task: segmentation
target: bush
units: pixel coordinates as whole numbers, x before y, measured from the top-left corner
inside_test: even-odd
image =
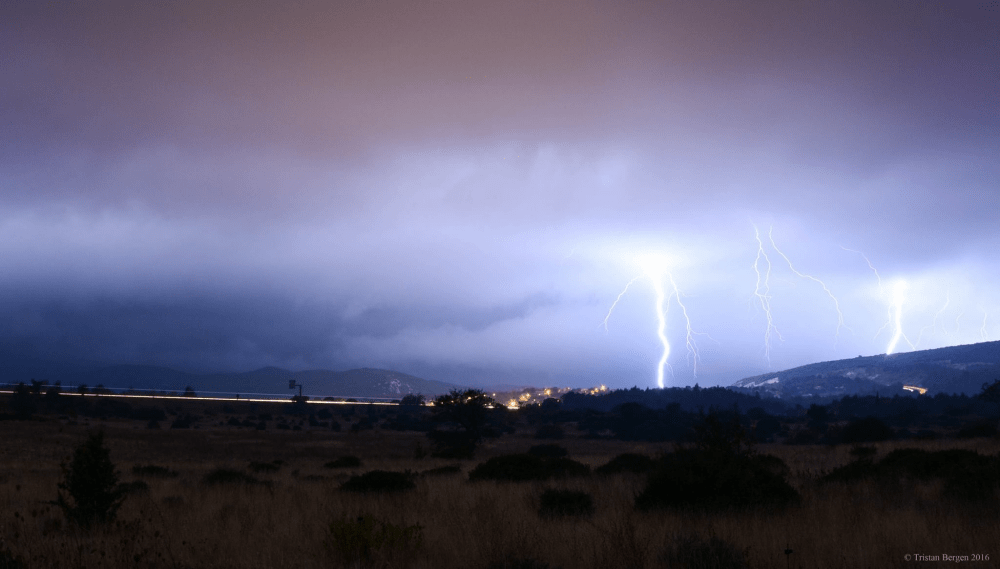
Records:
[[[564,431],[560,426],[553,424],[548,424],[537,427],[534,438],[539,439],[562,439],[564,436]]]
[[[641,510],[669,508],[704,510],[745,509],[767,507],[783,507],[798,502],[800,497],[797,491],[788,484],[782,471],[787,471],[787,466],[775,457],[733,455],[719,452],[690,449],[682,449],[665,456],[650,475],[645,488],[636,498],[636,506]]]
[[[885,484],[898,485],[902,479],[909,478],[921,480],[938,479],[943,480],[944,495],[967,500],[981,500],[991,498],[1000,484],[1000,458],[980,455],[974,451],[959,449],[929,452],[918,449],[898,449],[889,453],[880,461],[876,463],[866,459],[860,459],[834,470],[820,480],[824,482],[851,482],[863,479],[873,479]]]
[[[330,468],[349,468],[360,467],[362,463],[358,457],[349,455],[340,457],[332,461],[325,463],[323,467]]]
[[[281,461],[263,462],[251,461],[248,466],[248,470],[257,474],[266,473],[274,473],[279,471],[281,466]]]
[[[661,556],[661,563],[667,567],[683,567],[691,569],[741,569],[749,566],[745,557],[745,553],[732,544],[714,536],[706,539],[693,535],[676,539]]]
[[[873,417],[867,417],[849,422],[844,428],[840,435],[841,442],[850,444],[855,443],[859,443],[876,442],[888,440],[893,437],[893,432],[884,422],[877,418]]]
[[[136,465],[132,467],[131,471],[133,475],[142,477],[161,478],[173,478],[179,476],[178,472],[162,466],[154,465]]]
[[[957,433],[957,438],[979,438],[996,437],[998,433],[996,424],[981,422],[961,428]]]
[[[416,487],[411,472],[399,472],[374,470],[363,474],[352,477],[340,486],[342,490],[357,492],[396,492],[412,490]]]
[[[68,521],[72,522],[86,529],[96,524],[108,523],[114,521],[118,510],[124,499],[125,493],[119,482],[118,473],[110,459],[110,452],[104,445],[104,434],[100,431],[93,434],[80,446],[76,449],[69,465],[63,464],[64,480],[57,485],[60,490],[55,503],[61,508]]]
[[[544,517],[589,516],[594,512],[593,497],[585,492],[579,491],[552,489],[546,489],[540,497],[539,516]]]
[[[418,525],[409,526],[393,524],[375,519],[371,515],[359,516],[355,521],[335,521],[330,524],[326,540],[326,546],[331,553],[340,559],[344,566],[359,567],[373,567],[377,565],[392,565],[394,561],[409,557],[423,546],[422,526]]]
[[[204,476],[202,480],[202,484],[211,485],[254,485],[262,483],[257,478],[238,470],[223,468],[217,468]]]
[[[132,482],[122,483],[120,486],[123,495],[135,495],[148,493],[150,488],[148,484],[142,480],[137,480]]]
[[[446,466],[438,467],[423,471],[420,475],[429,476],[436,476],[443,475],[456,474],[461,473],[461,467],[458,465],[448,465]]]
[[[527,452],[532,455],[544,458],[560,458],[568,456],[568,451],[566,448],[556,444],[533,445]]]
[[[543,480],[573,476],[584,476],[589,474],[589,467],[583,464],[567,458],[544,458],[529,454],[514,454],[501,456],[492,458],[474,468],[469,475],[469,481],[486,480],[517,481]]]
[[[595,469],[595,473],[605,475],[613,474],[622,472],[645,473],[650,471],[655,468],[656,462],[650,457],[642,454],[632,453],[625,453],[617,456],[605,464]]]

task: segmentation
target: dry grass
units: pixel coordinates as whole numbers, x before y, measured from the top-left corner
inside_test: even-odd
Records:
[[[537,560],[537,567],[610,569],[664,567],[662,555],[674,539],[690,535],[715,536],[744,551],[750,568],[786,567],[785,546],[793,548],[789,566],[814,568],[913,567],[904,554],[990,554],[992,562],[973,564],[982,567],[996,564],[1000,551],[991,551],[1000,532],[995,503],[966,504],[943,499],[935,483],[911,485],[892,492],[871,484],[818,486],[817,475],[850,461],[849,448],[766,446],[760,449],[784,459],[793,473],[791,483],[804,494],[802,505],[780,514],[751,513],[716,515],[668,512],[644,514],[634,510],[633,500],[646,478],[633,475],[601,476],[546,483],[468,483],[467,471],[487,457],[526,450],[538,442],[528,436],[511,435],[490,443],[474,461],[462,463],[463,474],[420,477],[415,491],[384,495],[356,494],[339,491],[339,484],[351,475],[374,469],[422,471],[456,462],[414,458],[414,448],[427,444],[423,435],[376,430],[355,433],[230,430],[148,431],[130,422],[105,422],[108,446],[124,480],[132,480],[132,465],[163,465],[181,474],[174,478],[149,478],[150,492],[132,496],[123,505],[116,525],[87,533],[66,526],[58,509],[47,502],[55,498],[61,463],[86,436],[86,426],[67,427],[54,422],[7,422],[0,424],[0,535],[9,551],[23,559],[25,567],[306,568],[354,566],[433,568],[484,568],[517,558]],[[348,564],[328,548],[328,528],[332,520],[353,520],[364,514],[397,526],[422,526],[422,547],[371,558],[364,564]],[[594,496],[593,516],[549,519],[538,517],[539,497],[546,488],[578,489]],[[623,452],[657,453],[670,445],[568,439],[561,442],[573,458],[594,467]],[[285,461],[277,472],[255,475],[274,483],[270,486],[204,486],[200,479],[218,467],[245,469],[251,461],[269,462]],[[879,456],[896,447],[970,448],[989,455],[1000,451],[997,440],[880,443]],[[360,456],[362,468],[329,470],[322,465],[342,455]]]

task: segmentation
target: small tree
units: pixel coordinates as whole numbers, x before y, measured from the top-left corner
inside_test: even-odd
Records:
[[[428,433],[428,437],[432,439],[438,448],[437,455],[451,457],[470,457],[478,443],[486,436],[489,416],[489,408],[496,405],[495,401],[480,390],[470,389],[463,392],[454,389],[448,394],[437,397],[433,405],[433,420],[452,427],[448,430],[433,430]]]
[[[55,504],[62,509],[67,519],[85,529],[97,524],[107,523],[113,521],[126,493],[119,483],[118,473],[110,459],[109,449],[104,445],[104,435],[102,431],[91,434],[89,438],[75,450],[72,460],[69,464],[62,464],[64,479],[58,486],[60,491]]]

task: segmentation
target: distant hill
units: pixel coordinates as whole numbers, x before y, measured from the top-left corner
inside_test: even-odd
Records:
[[[904,385],[927,388],[929,396],[938,393],[978,395],[983,383],[990,383],[1000,378],[1000,341],[996,341],[894,354],[863,357],[811,364],[783,371],[769,373],[741,379],[733,384],[733,389],[785,398],[798,397],[836,397],[879,392],[884,395],[900,394]]]
[[[290,379],[303,386],[303,394],[315,397],[400,397],[407,394],[422,394],[430,397],[465,387],[453,384],[420,378],[391,370],[365,368],[342,371],[320,370],[292,371],[274,367],[267,367],[253,371],[238,373],[192,374],[164,367],[143,365],[114,365],[110,366],[93,366],[76,369],[47,370],[43,373],[29,375],[40,380],[59,381],[66,386],[86,384],[91,387],[102,385],[111,388],[166,391],[182,391],[189,385],[197,392],[236,394],[286,394],[290,397],[298,392],[288,389]],[[4,374],[4,382],[27,381],[23,372],[14,377]]]

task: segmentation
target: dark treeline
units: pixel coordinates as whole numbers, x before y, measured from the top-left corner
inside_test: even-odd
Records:
[[[35,415],[56,415],[71,421],[78,417],[131,419],[145,421],[153,428],[197,428],[201,425],[239,428],[308,430],[319,429],[359,431],[373,429],[427,432],[437,447],[448,439],[473,434],[475,441],[526,430],[536,438],[556,440],[566,437],[603,438],[626,440],[690,442],[697,426],[710,416],[739,424],[759,442],[781,442],[789,444],[829,444],[867,442],[892,439],[996,436],[1000,419],[1000,382],[981,386],[979,395],[852,395],[823,402],[802,399],[784,400],[739,392],[722,387],[619,390],[597,395],[570,393],[512,412],[484,397],[480,409],[472,409],[474,424],[463,416],[445,417],[441,406],[426,407],[421,396],[406,397],[399,406],[381,406],[359,403],[334,407],[307,405],[305,401],[266,404],[201,402],[197,399],[139,402],[103,397],[62,397],[60,386],[36,382],[18,385],[12,394],[0,399],[0,419],[28,419]]]

